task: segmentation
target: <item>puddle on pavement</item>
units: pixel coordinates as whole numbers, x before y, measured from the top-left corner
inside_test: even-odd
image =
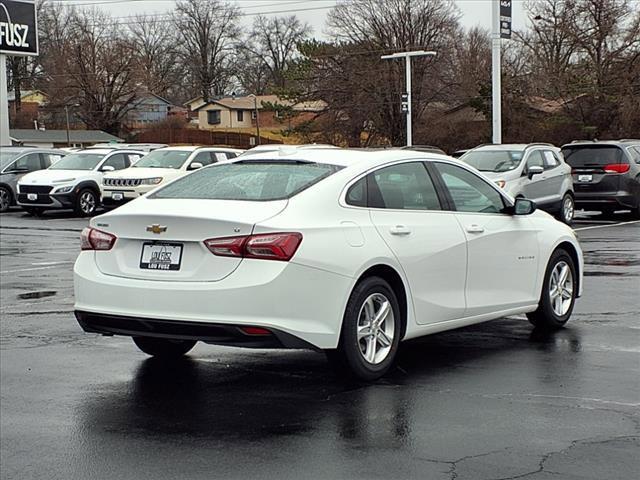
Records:
[[[58,291],[34,291],[36,292],[31,292],[19,294],[16,296],[20,299],[34,299],[47,297],[56,295]]]

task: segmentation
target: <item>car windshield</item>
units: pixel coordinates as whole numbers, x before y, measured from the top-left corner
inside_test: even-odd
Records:
[[[621,163],[622,159],[622,150],[614,146],[602,146],[591,145],[587,146],[567,146],[562,148],[562,152],[567,163],[574,168],[594,166],[604,166],[604,165]]]
[[[523,152],[515,150],[475,150],[467,153],[461,157],[461,160],[481,171],[488,172],[503,172],[512,170],[518,167],[523,156]]]
[[[3,169],[9,165],[21,152],[15,151],[0,151],[0,170]]]
[[[91,153],[84,152],[80,153],[73,153],[64,157],[48,168],[54,170],[93,170],[98,165],[105,155],[104,153]]]
[[[165,168],[180,169],[188,157],[192,153],[191,151],[173,150],[156,150],[149,153],[133,165],[133,168]]]
[[[266,201],[290,198],[342,168],[334,165],[297,161],[246,160],[234,163],[215,165],[201,169],[168,185],[154,194],[151,198],[209,199],[230,200]]]

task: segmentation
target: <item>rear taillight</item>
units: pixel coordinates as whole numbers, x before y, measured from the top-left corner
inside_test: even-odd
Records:
[[[301,234],[296,232],[280,232],[276,233],[264,234],[246,236],[214,238],[203,241],[205,245],[214,255],[223,256],[245,258],[266,259],[282,261],[289,261],[295,253],[303,238]]]
[[[606,173],[625,173],[629,171],[630,169],[630,165],[628,164],[610,164],[603,167],[603,168]]]
[[[93,228],[84,228],[81,234],[81,250],[110,250],[113,246],[117,238],[116,236]]]

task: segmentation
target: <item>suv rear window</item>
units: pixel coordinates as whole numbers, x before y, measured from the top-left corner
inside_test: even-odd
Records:
[[[290,198],[341,169],[343,167],[332,165],[298,161],[245,160],[233,163],[213,165],[196,171],[166,186],[151,196],[153,198],[237,200],[260,201],[269,201]]]
[[[566,146],[561,149],[566,163],[575,168],[595,166],[594,167],[623,163],[623,153],[620,148],[613,146],[606,146],[591,145],[587,146]]]

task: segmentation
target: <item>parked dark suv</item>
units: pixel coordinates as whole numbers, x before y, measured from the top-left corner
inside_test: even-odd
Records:
[[[605,214],[611,214],[617,210],[631,210],[636,217],[640,217],[640,140],[613,140],[611,141],[575,141],[562,147],[562,152],[566,161],[572,168],[576,208],[600,211]]]

